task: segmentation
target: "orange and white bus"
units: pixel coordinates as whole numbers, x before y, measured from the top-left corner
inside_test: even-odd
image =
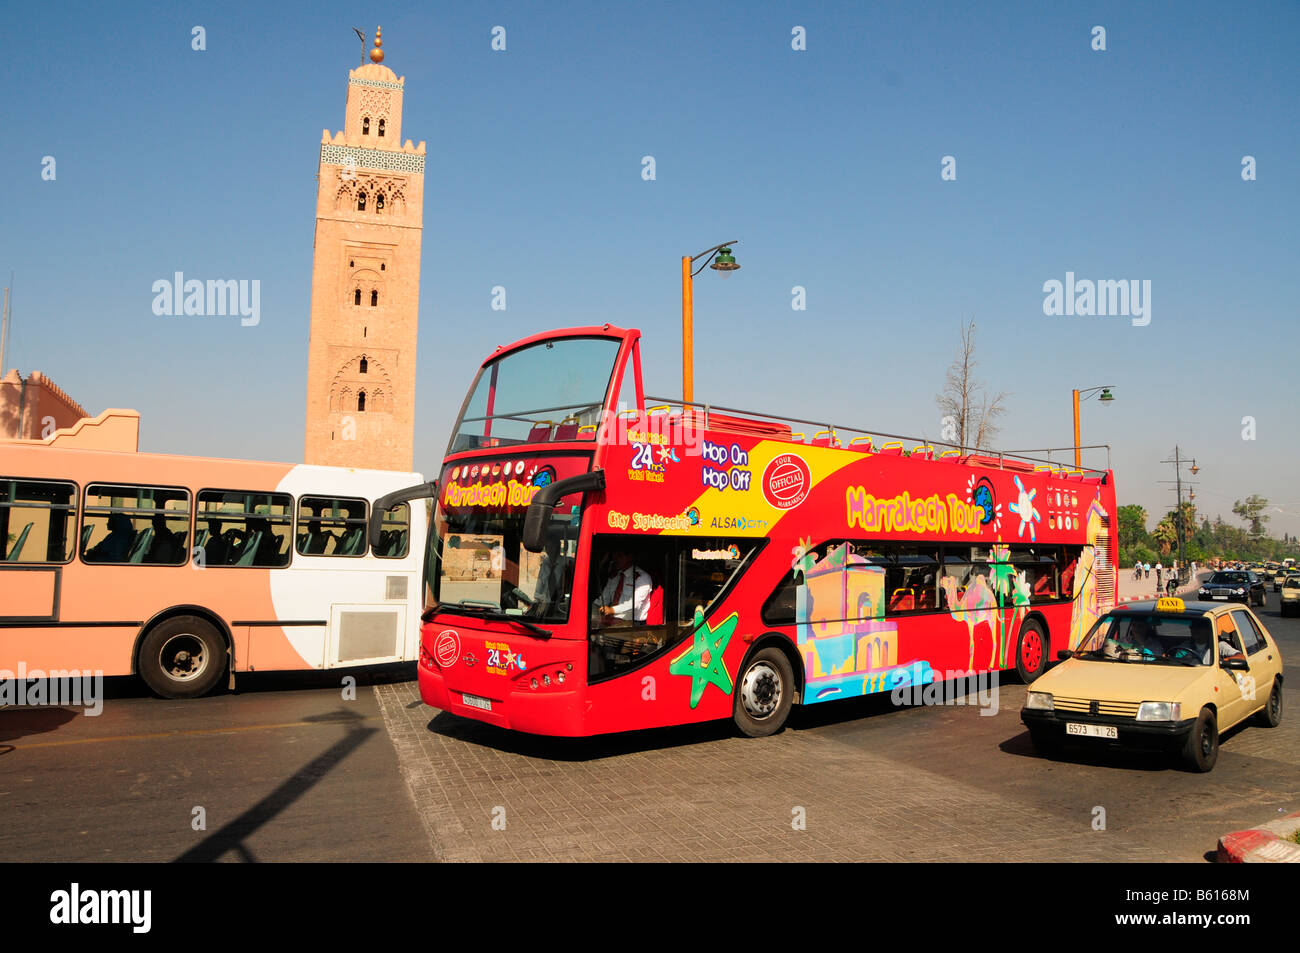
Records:
[[[417,657],[421,605],[421,565],[427,522],[426,507],[402,504],[380,515],[384,529],[375,547],[367,542],[366,528],[374,499],[421,478],[419,474],[219,459],[135,452],[133,433],[120,450],[104,433],[137,416],[130,412],[110,411],[39,441],[0,441],[0,677],[56,671],[140,676],[156,694],[172,698],[201,696],[238,672],[328,669],[408,661]]]

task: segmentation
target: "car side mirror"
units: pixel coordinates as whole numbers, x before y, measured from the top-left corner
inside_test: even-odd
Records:
[[[1221,660],[1221,665],[1225,670],[1248,671],[1249,667],[1247,659],[1242,656],[1231,656]]]
[[[1057,653],[1058,660],[1063,661],[1073,657],[1074,653],[1072,650],[1059,650]]]

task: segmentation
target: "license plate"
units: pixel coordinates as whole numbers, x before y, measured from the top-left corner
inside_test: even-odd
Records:
[[[490,699],[463,693],[462,695],[463,703],[467,706],[472,707],[486,711],[492,711],[492,704]]]
[[[1074,723],[1066,723],[1066,731],[1068,735],[1092,737],[1111,739],[1118,739],[1117,727]]]
[[[1214,595],[1211,597],[1215,600],[1221,600],[1225,601],[1228,599],[1228,595]]]

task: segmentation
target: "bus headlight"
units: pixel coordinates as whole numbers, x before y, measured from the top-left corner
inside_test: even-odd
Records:
[[[1052,694],[1043,692],[1037,692],[1031,691],[1027,693],[1025,705],[1026,709],[1054,711],[1054,699]]]
[[[1137,721],[1176,721],[1181,719],[1181,703],[1173,702],[1141,702],[1137,715]]]

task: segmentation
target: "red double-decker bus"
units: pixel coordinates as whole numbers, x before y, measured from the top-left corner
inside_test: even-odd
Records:
[[[435,497],[436,509],[425,560],[426,598],[418,675],[422,697],[430,706],[504,727],[544,735],[581,736],[732,717],[744,733],[758,737],[780,729],[792,706],[918,686],[971,673],[1014,669],[1027,681],[1042,673],[1052,652],[1073,647],[1115,600],[1115,493],[1110,470],[1067,470],[1029,458],[907,445],[878,433],[828,424],[795,432],[804,422],[647,397],[643,392],[638,331],[606,326],[549,331],[498,349],[484,362],[462,407],[438,481],[397,492],[376,502],[376,513],[403,500]]]

